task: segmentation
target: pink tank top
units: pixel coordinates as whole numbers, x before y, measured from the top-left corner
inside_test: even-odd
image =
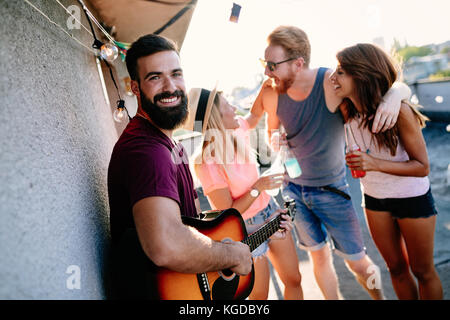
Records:
[[[430,185],[428,177],[399,176],[376,171],[367,171],[365,177],[360,179],[362,192],[370,196],[378,199],[393,198],[405,198],[419,196],[425,194],[429,189]],[[349,121],[350,128],[356,141],[362,152],[369,150],[369,154],[374,157],[385,160],[400,162],[409,160],[409,156],[399,140],[395,156],[392,156],[388,148],[384,146],[379,148],[375,138],[367,128],[359,127],[361,119],[356,118]]]
[[[255,160],[252,162],[243,164],[235,162],[226,165],[227,173],[225,173],[221,166],[215,163],[204,163],[199,166],[197,170],[197,177],[201,182],[204,194],[208,197],[211,192],[217,189],[228,188],[233,200],[237,199],[250,190],[252,185],[259,179],[259,168]],[[244,220],[253,217],[267,206],[270,200],[270,195],[263,191],[253,202],[245,212],[241,213]],[[250,144],[249,127],[248,123],[244,118],[240,117],[238,119],[240,126],[235,132],[237,139],[244,139],[246,144]],[[210,200],[211,208],[216,209],[214,205]]]

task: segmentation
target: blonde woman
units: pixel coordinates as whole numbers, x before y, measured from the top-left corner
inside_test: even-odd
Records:
[[[187,127],[197,127],[203,134],[203,139],[201,147],[194,155],[194,170],[213,209],[224,209],[232,207],[238,210],[242,215],[249,234],[255,231],[274,216],[280,213],[279,207],[275,200],[264,191],[280,187],[284,177],[280,174],[260,177],[256,160],[255,153],[251,150],[248,132],[249,128],[247,121],[241,117],[237,117],[235,113],[236,108],[228,103],[220,92],[196,88],[190,91],[189,96],[190,117],[187,123]],[[260,300],[267,299],[270,275],[266,253],[285,286],[284,299],[303,299],[298,261],[294,243],[288,227],[287,216],[283,215],[282,228],[286,226],[286,231],[281,238],[279,234],[265,242],[252,252],[254,258],[255,274],[255,284],[249,298],[253,300]]]

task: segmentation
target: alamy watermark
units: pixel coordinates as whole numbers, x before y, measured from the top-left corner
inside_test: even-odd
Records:
[[[70,17],[67,19],[66,24],[68,29],[71,30],[77,29],[77,30],[81,29],[81,22],[80,24],[81,18],[81,10],[78,6],[74,5],[69,5],[71,6],[67,7],[67,11],[70,13]]]
[[[367,268],[366,273],[370,274],[371,275],[367,278],[366,283],[367,288],[371,290],[376,289],[382,289],[381,275],[380,268],[373,264]]]
[[[66,270],[66,274],[70,274],[70,275],[66,280],[66,288],[70,290],[74,290],[75,289],[80,290],[81,288],[81,268],[77,265],[69,265]]]

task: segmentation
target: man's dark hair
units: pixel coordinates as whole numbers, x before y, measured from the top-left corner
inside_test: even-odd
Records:
[[[157,35],[153,34],[149,34],[141,37],[133,43],[130,48],[127,52],[126,59],[126,63],[129,74],[132,80],[138,80],[137,64],[137,60],[142,57],[151,55],[159,52],[166,51],[174,51],[178,53],[178,49],[176,43],[169,39],[162,36]]]

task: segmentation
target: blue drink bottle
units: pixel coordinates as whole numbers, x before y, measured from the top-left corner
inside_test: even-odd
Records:
[[[285,153],[284,154],[284,165],[288,174],[290,178],[296,178],[300,176],[302,172],[299,164],[296,158],[292,152],[285,146],[283,146],[281,152]]]

